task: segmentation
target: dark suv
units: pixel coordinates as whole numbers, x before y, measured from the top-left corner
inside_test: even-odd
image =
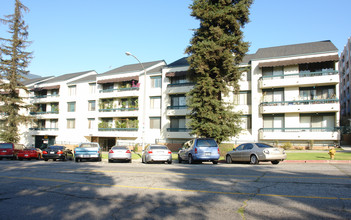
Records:
[[[190,165],[191,164],[195,162],[210,161],[214,164],[217,164],[220,157],[219,148],[219,147],[215,140],[211,138],[197,138],[186,142],[183,146],[183,148],[179,150],[178,155],[178,160],[180,164],[183,160],[188,161]]]

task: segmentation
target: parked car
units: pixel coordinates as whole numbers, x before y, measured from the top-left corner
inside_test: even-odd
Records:
[[[21,160],[26,159],[30,160],[31,159],[37,159],[37,160],[41,159],[41,152],[39,151],[35,148],[31,147],[27,147],[22,150],[20,150],[17,152],[16,159]]]
[[[91,159],[99,161],[103,160],[102,159],[102,154],[101,149],[98,143],[94,142],[91,142],[87,143],[82,143],[74,150],[75,162],[79,162],[83,160],[84,159],[90,160]]]
[[[20,144],[8,143],[0,143],[0,160],[4,159],[2,158],[15,159],[18,152],[19,151],[24,149],[24,145]]]
[[[73,159],[73,155],[72,151],[64,146],[50,146],[43,150],[42,151],[42,156],[45,161],[48,161],[49,159],[53,159],[53,161],[56,161],[58,159],[63,160],[63,161],[67,159],[71,160]]]
[[[249,162],[252,164],[257,164],[261,161],[264,162],[271,161],[272,164],[277,164],[281,161],[286,160],[287,156],[284,150],[279,148],[276,148],[270,145],[262,143],[244,143],[246,144],[242,144],[235,148],[231,151],[227,152],[226,157],[226,161],[227,163],[238,162]]]
[[[182,164],[182,161],[188,161],[189,164],[192,164],[196,162],[210,161],[214,164],[217,164],[220,157],[219,148],[219,147],[215,140],[211,138],[196,138],[185,143],[178,153],[178,162]]]
[[[149,145],[144,151],[142,155],[142,161],[143,163],[158,162],[166,162],[169,164],[173,163],[172,162],[172,153],[168,148],[167,146],[163,145]]]
[[[109,150],[108,157],[108,162],[112,162],[116,160],[121,160],[128,161],[130,164],[132,161],[132,159],[131,152],[127,146],[114,146]]]

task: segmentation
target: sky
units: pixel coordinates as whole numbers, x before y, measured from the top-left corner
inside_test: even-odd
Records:
[[[32,41],[32,45],[26,49],[33,52],[33,58],[28,69],[30,73],[42,76],[54,76],[90,70],[94,70],[99,74],[124,65],[138,63],[133,57],[124,55],[128,50],[142,62],[163,60],[168,64],[188,55],[184,53],[193,35],[193,30],[199,27],[199,21],[192,17],[189,7],[193,0],[134,0],[130,1],[120,0],[22,0],[22,3],[28,7],[30,11],[24,14],[24,19],[29,28],[29,35],[28,40]],[[254,53],[261,48],[295,44],[327,40],[331,40],[341,53],[351,34],[351,0],[255,0],[250,10],[250,22],[244,26],[244,40],[250,42],[251,46],[248,53]],[[0,0],[0,17],[14,13],[14,0]],[[9,37],[7,33],[8,27],[0,23],[0,37]]]

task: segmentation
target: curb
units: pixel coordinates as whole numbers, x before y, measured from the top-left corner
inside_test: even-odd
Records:
[[[323,163],[338,164],[343,163],[341,164],[346,164],[351,163],[351,160],[284,160],[283,163]]]

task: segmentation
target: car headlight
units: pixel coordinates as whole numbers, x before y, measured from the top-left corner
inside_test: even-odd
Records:
[[[266,150],[263,150],[264,155],[265,154],[269,154],[270,153],[269,150],[265,149]]]

